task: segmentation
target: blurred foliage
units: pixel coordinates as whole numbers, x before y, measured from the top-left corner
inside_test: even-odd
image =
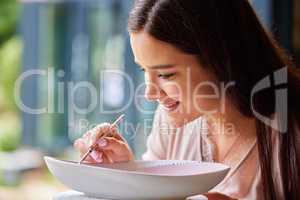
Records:
[[[20,123],[18,115],[15,114],[17,113],[7,113],[7,112],[0,115],[0,128],[1,126],[0,133],[0,151],[14,151],[18,146],[20,142]]]
[[[21,41],[17,35],[17,28],[19,16],[19,4],[17,0],[0,0],[0,128],[0,151],[11,151],[15,150],[18,146],[20,142],[20,123],[17,106],[16,106],[14,98],[14,87],[15,81],[19,74],[21,62],[21,55],[22,45]]]
[[[19,16],[19,5],[17,1],[18,0],[0,0],[0,47],[4,41],[5,42],[8,39],[15,34],[17,25],[17,21]]]
[[[22,50],[21,40],[14,36],[3,44],[0,49],[0,84],[0,113],[7,110],[12,111],[17,111],[17,108],[14,99],[14,84],[20,72],[19,73],[21,61],[20,59],[21,57],[21,48]]]

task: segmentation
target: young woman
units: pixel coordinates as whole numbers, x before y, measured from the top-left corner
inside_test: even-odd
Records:
[[[147,99],[160,102],[156,113],[152,132],[147,141],[147,152],[143,155],[143,159],[180,159],[219,162],[229,165],[231,169],[227,177],[209,193],[205,194],[209,199],[229,199],[300,200],[300,137],[299,133],[300,107],[297,101],[300,96],[300,76],[294,65],[272,38],[264,29],[247,0],[136,0],[130,14],[128,27],[135,60],[145,72],[146,89],[145,94]],[[90,144],[96,141],[99,147],[87,160],[91,162],[113,162],[133,160],[133,155],[127,144],[114,128],[113,135],[97,141],[98,134],[110,131],[109,124],[101,124],[76,141],[74,146],[84,155]],[[275,85],[279,83],[284,83],[278,89]],[[283,98],[286,93],[287,101]]]

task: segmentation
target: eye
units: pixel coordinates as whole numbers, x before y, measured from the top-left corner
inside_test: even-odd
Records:
[[[158,77],[164,79],[168,79],[174,76],[175,74],[176,73],[172,73],[168,74],[159,74]]]

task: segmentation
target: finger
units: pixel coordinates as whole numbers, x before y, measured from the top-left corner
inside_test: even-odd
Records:
[[[100,163],[110,164],[114,163],[116,159],[115,160],[115,155],[113,154],[111,150],[104,150],[98,147],[97,146],[95,150],[98,150],[96,151],[102,152],[102,162]]]
[[[90,130],[89,132],[88,130],[82,137],[82,138],[86,138],[90,136],[91,134]]]
[[[93,129],[92,130],[93,140],[94,142],[98,140],[102,137],[104,136],[107,137],[114,137],[119,140],[124,141],[125,141],[123,137],[119,134],[117,127],[113,126],[112,125],[112,124],[107,123],[103,123],[101,124],[100,124]]]
[[[102,123],[98,125],[91,130],[92,134],[92,138],[93,142],[95,142],[104,135],[109,134],[110,130],[111,132],[110,127],[111,125],[108,123]]]
[[[129,161],[130,160],[130,156],[128,154],[118,155],[113,152],[114,151],[108,150],[103,150],[103,152],[108,158],[109,159],[111,160],[110,163],[121,162]],[[112,161],[114,162],[111,162]]]
[[[80,158],[81,158],[85,155],[88,150],[88,149],[83,139],[81,138],[77,139],[74,143],[74,147],[80,152]],[[89,157],[88,155],[84,161],[85,162],[91,163],[95,163],[97,162],[94,158],[89,155]]]
[[[100,151],[93,150],[90,155],[97,163],[102,163],[103,161],[103,153],[104,152]]]
[[[84,159],[83,163],[91,163],[95,164],[96,163],[100,163],[94,159],[91,155],[89,155]],[[81,156],[81,159],[84,155],[83,153]]]
[[[82,139],[83,142],[84,140],[85,145],[90,146],[91,144],[91,137],[92,133],[93,132],[89,131],[87,132],[80,138],[78,139]]]
[[[111,134],[108,136],[116,138],[117,140],[121,140],[121,141],[125,142],[125,139],[120,135],[118,130],[117,127],[113,126],[111,128]]]
[[[107,137],[100,140],[99,139],[98,146],[99,144],[98,148],[101,148],[104,152],[106,154],[116,162],[120,162],[132,160],[134,159],[133,153],[132,153],[130,148],[127,143],[116,139],[112,137]],[[103,140],[105,141],[103,145]]]
[[[102,138],[99,140],[97,142],[98,147],[104,150],[110,150],[114,152],[116,154],[120,155],[125,153],[128,152],[129,148],[126,143],[117,139],[113,137],[104,137],[106,138]]]
[[[76,140],[75,139],[74,146],[80,153],[84,153],[88,151],[87,150],[84,140],[81,138],[80,138]]]
[[[105,151],[103,151],[103,163],[108,164],[113,164],[115,162],[110,153],[109,153]]]

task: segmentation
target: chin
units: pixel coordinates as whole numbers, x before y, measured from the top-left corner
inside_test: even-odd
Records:
[[[178,128],[182,127],[186,124],[202,116],[201,114],[193,115],[187,115],[179,113],[168,113],[167,116],[167,120],[171,128]]]

